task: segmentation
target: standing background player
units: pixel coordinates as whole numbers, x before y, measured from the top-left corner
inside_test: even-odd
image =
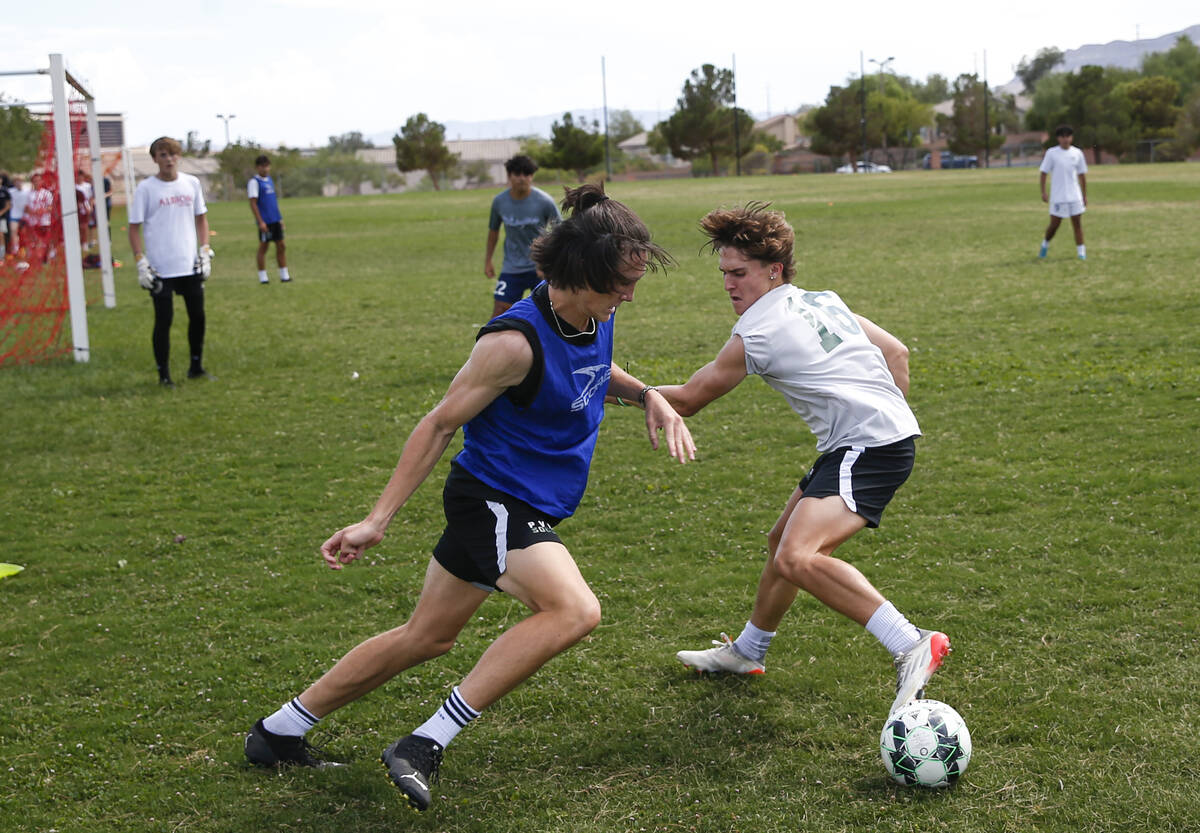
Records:
[[[912,471],[919,426],[905,399],[909,377],[906,347],[897,338],[850,310],[833,291],[809,292],[792,285],[794,233],[782,214],[753,202],[744,208],[712,211],[700,223],[719,259],[724,287],[739,318],[728,341],[715,358],[682,385],[664,386],[660,391],[678,412],[688,417],[734,388],[750,374],[758,375],[781,394],[817,436],[819,456],[790,497],[768,537],[768,558],[760,578],[751,617],[735,642],[723,634],[715,649],[677,652],[678,659],[694,669],[748,674],[764,673],[763,659],[782,619],[802,588],[832,609],[869,630],[894,657],[898,681],[892,711],[917,697],[951,647],[944,633],[918,629],[853,566],[833,554],[840,545],[865,526],[877,527],[887,504]]]
[[[530,253],[530,245],[546,226],[561,219],[557,205],[549,195],[532,185],[533,176],[538,166],[529,156],[517,155],[505,162],[509,188],[496,195],[492,202],[487,234],[484,272],[487,278],[496,280],[492,317],[499,316],[541,281]],[[497,280],[493,262],[493,257],[502,224],[505,230],[504,250],[501,273]]]
[[[281,282],[285,283],[291,281],[286,262],[286,247],[284,239],[284,226],[273,181],[270,175],[270,161],[268,156],[260,155],[255,159],[256,175],[248,181],[247,190],[250,207],[258,226],[259,244],[256,255],[259,284],[267,284],[269,280],[266,268],[265,259],[270,243],[274,241],[276,248],[276,258]]]
[[[209,377],[202,364],[206,322],[203,283],[210,275],[213,252],[208,243],[209,232],[206,203],[199,180],[195,176],[177,171],[183,148],[179,142],[169,137],[161,137],[151,144],[150,153],[159,169],[158,174],[139,183],[129,208],[129,241],[137,266],[139,285],[150,292],[155,314],[152,343],[160,384],[173,388],[169,368],[170,330],[173,319],[173,293],[184,297],[189,320],[188,335],[190,354],[189,378]]]
[[[1067,125],[1061,125],[1054,131],[1059,145],[1047,149],[1040,167],[1040,188],[1042,201],[1049,204],[1050,220],[1039,250],[1039,258],[1047,257],[1049,244],[1055,235],[1063,218],[1070,218],[1074,233],[1078,260],[1087,260],[1081,218],[1087,206],[1086,183],[1087,163],[1082,151],[1072,146],[1073,140],[1073,129]],[[1047,179],[1049,175],[1050,188],[1047,194]]]

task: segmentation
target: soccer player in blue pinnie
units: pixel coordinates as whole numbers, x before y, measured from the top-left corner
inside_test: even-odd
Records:
[[[533,241],[547,226],[560,220],[561,216],[553,199],[545,192],[531,184],[538,165],[527,155],[516,155],[505,163],[509,188],[494,197],[491,207],[486,247],[484,272],[487,278],[496,280],[492,317],[499,316],[542,280],[530,255],[530,247]],[[498,279],[493,264],[493,255],[498,242],[501,225],[505,228],[504,252],[501,272]]]
[[[248,181],[247,190],[250,207],[258,226],[259,244],[256,255],[259,284],[269,283],[265,260],[270,243],[274,241],[276,248],[276,257],[281,283],[291,281],[286,262],[286,248],[283,222],[273,181],[270,175],[270,161],[268,156],[260,155],[255,159],[256,175]]]

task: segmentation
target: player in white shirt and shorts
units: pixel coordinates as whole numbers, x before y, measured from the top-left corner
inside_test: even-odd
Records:
[[[819,457],[794,491],[767,539],[768,554],[750,619],[736,641],[723,634],[715,649],[677,652],[678,660],[697,670],[759,675],[765,671],[763,659],[782,619],[801,589],[870,631],[892,655],[899,675],[892,711],[922,694],[924,686],[951,648],[945,633],[919,629],[881,595],[858,569],[833,555],[838,546],[865,526],[877,527],[886,504],[911,472],[919,426],[905,399],[909,379],[906,346],[866,318],[854,314],[833,291],[810,292],[792,285],[794,233],[782,214],[755,202],[744,208],[713,210],[700,223],[718,257],[725,288],[739,317],[731,337],[714,360],[696,372],[685,384],[658,388],[678,413],[689,416],[730,391],[752,373],[780,392],[817,437]]]
[[[1040,185],[1042,202],[1049,204],[1050,220],[1037,256],[1044,259],[1048,253],[1048,247],[1064,218],[1069,218],[1073,228],[1078,260],[1087,260],[1081,219],[1087,205],[1086,186],[1087,165],[1083,152],[1073,146],[1073,129],[1067,125],[1060,125],[1055,132],[1058,145],[1047,150],[1040,167]],[[1050,181],[1049,193],[1046,186],[1048,177]]]

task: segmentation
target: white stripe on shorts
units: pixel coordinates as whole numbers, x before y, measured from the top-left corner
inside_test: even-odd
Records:
[[[506,556],[508,548],[507,541],[507,533],[508,513],[507,508],[501,503],[486,500],[486,504],[496,517],[495,535],[498,572],[502,575],[506,569]]]
[[[852,467],[859,457],[866,449],[861,446],[852,446],[844,455],[839,467],[839,494],[848,508],[852,513],[857,511],[856,503],[854,496],[852,478]]]

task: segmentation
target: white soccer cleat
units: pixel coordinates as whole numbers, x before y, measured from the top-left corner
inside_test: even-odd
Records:
[[[911,650],[895,658],[897,677],[896,696],[889,712],[889,716],[911,701],[923,697],[926,684],[951,650],[950,640],[946,634],[940,632],[918,629],[920,633],[920,640]]]
[[[737,652],[727,634],[721,632],[721,641],[713,640],[714,648],[695,651],[679,651],[676,656],[684,665],[700,672],[720,672],[736,674],[762,674],[766,672],[763,663],[749,659]]]

